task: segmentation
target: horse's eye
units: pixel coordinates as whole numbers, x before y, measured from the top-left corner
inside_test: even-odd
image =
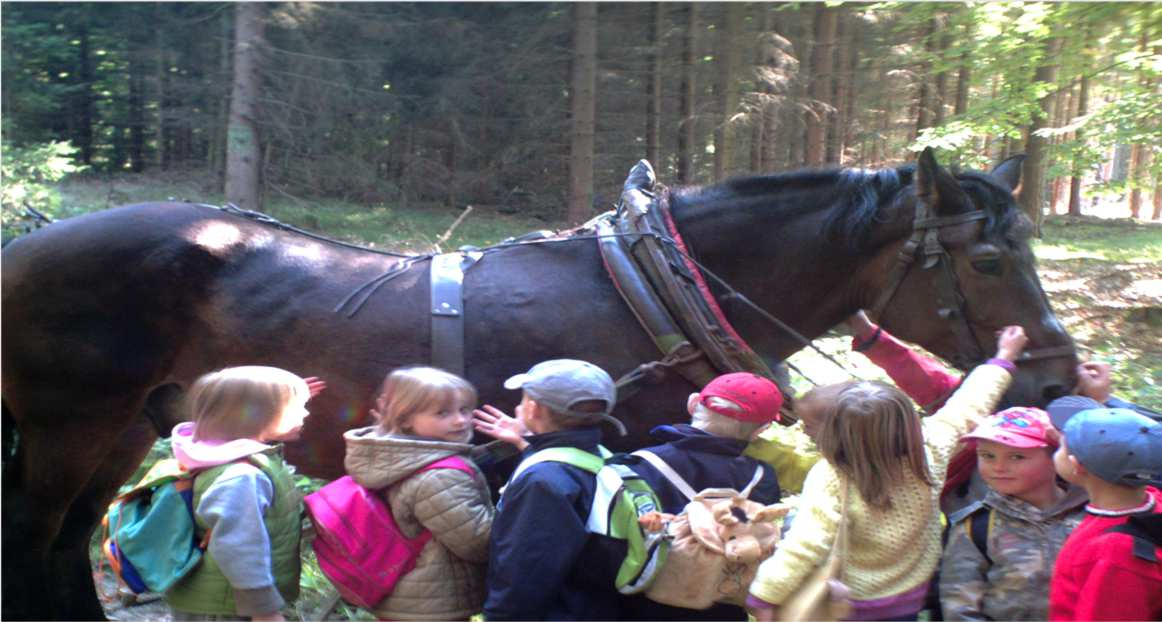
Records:
[[[981,273],[991,275],[999,275],[1001,272],[1001,263],[999,259],[993,258],[991,259],[983,259],[973,260],[971,264],[975,270]]]

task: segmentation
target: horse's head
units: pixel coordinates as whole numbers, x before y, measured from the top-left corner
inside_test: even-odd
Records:
[[[1075,385],[1076,356],[1069,337],[1053,313],[1039,281],[1029,242],[1033,226],[1014,201],[1013,193],[1019,185],[1023,155],[1006,159],[990,173],[951,174],[939,165],[929,149],[921,154],[913,176],[913,193],[900,193],[893,210],[884,214],[892,223],[881,230],[894,236],[893,242],[880,245],[874,260],[858,277],[868,298],[862,302],[889,332],[921,345],[966,370],[995,353],[995,332],[1005,325],[1021,325],[1030,339],[1007,399],[1012,404],[1041,405],[1068,392]]]

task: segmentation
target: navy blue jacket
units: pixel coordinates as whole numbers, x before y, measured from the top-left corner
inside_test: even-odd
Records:
[[[651,430],[650,436],[665,443],[647,449],[661,458],[697,491],[707,488],[731,488],[741,491],[753,478],[756,467],[762,466],[764,474],[748,498],[764,505],[776,503],[782,498],[774,467],[743,454],[748,442],[713,435],[688,425],[662,425]],[[681,512],[689,501],[664,476],[648,463],[640,460],[630,467],[645,479],[659,496],[664,512],[677,514]]]
[[[765,505],[779,502],[781,493],[773,467],[756,459],[743,455],[747,442],[713,435],[688,425],[662,425],[651,430],[650,436],[665,443],[647,449],[661,458],[697,491],[709,488],[731,488],[741,491],[752,479],[757,466],[762,466],[764,474],[748,498]],[[743,607],[721,604],[699,611],[668,606],[648,600],[643,595],[625,598],[622,604],[620,620],[748,620]],[[665,512],[676,514],[681,512],[689,501],[659,472],[651,465],[643,461],[634,461],[630,467],[645,479],[657,494]]]
[[[596,487],[595,476],[587,471],[564,463],[542,462],[531,467],[504,489],[492,527],[484,613],[487,620],[613,620],[618,618],[619,595],[614,584],[617,569],[625,555],[625,549],[610,548],[611,539],[588,534],[586,524]],[[522,459],[539,450],[551,447],[575,447],[596,454],[602,431],[597,427],[585,427],[526,437],[530,445],[522,454]]]

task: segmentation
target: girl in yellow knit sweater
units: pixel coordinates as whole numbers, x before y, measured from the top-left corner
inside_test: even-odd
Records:
[[[750,590],[749,607],[759,621],[778,619],[778,608],[794,593],[813,570],[825,561],[835,539],[841,512],[841,486],[848,485],[847,531],[848,543],[841,579],[851,588],[854,620],[914,620],[923,605],[928,585],[941,557],[939,496],[949,460],[961,437],[989,415],[1011,381],[1015,361],[1028,341],[1021,327],[1011,326],[1000,332],[996,357],[974,369],[940,411],[922,421],[902,391],[881,382],[854,382],[839,391],[819,433],[818,444],[822,458],[807,475],[797,517],[774,555],[762,563]]]

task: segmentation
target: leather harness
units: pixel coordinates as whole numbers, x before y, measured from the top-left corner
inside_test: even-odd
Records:
[[[987,219],[987,212],[979,209],[952,216],[934,217],[925,201],[918,201],[911,235],[901,248],[889,275],[887,285],[869,311],[879,321],[912,267],[919,258],[921,268],[927,270],[939,265],[942,278],[936,279],[935,297],[938,306],[937,313],[940,318],[952,322],[951,329],[958,343],[952,363],[961,370],[968,370],[987,359],[968,319],[967,300],[960,288],[952,258],[939,239],[939,229]],[[1024,350],[1017,364],[1036,360],[1076,355],[1074,345],[1066,345]]]
[[[693,263],[668,212],[665,196],[655,196],[656,177],[648,161],[640,160],[631,170],[616,210],[602,215],[576,230],[595,229],[602,260],[614,286],[660,352],[660,359],[641,364],[617,380],[619,402],[631,397],[645,383],[660,382],[668,369],[674,371],[700,388],[719,374],[739,371],[755,373],[775,381],[786,396],[792,395],[785,377],[770,367],[736,332],[718,306],[698,267]],[[940,266],[942,278],[937,279],[936,296],[939,318],[953,322],[951,328],[959,343],[953,364],[966,370],[986,359],[967,316],[967,303],[956,277],[953,260],[939,239],[939,229],[986,219],[988,214],[979,209],[953,216],[933,217],[926,202],[918,201],[911,235],[899,252],[885,287],[870,310],[873,316],[880,319],[914,264],[919,260],[922,270]],[[431,259],[431,364],[458,374],[464,374],[464,313],[462,292],[463,274],[482,256],[478,250],[433,255]],[[1072,344],[1024,351],[1017,362],[1075,355]],[[795,420],[787,411],[781,421],[789,424]],[[536,243],[540,240],[514,239],[514,243]]]
[[[689,260],[677,231],[664,205],[653,193],[657,181],[648,161],[641,160],[630,171],[617,210],[594,220],[603,262],[617,290],[660,352],[661,359],[640,365],[617,381],[619,401],[635,393],[643,381],[658,382],[666,369],[674,370],[698,388],[720,374],[731,372],[751,372],[775,381],[786,396],[790,394],[784,380],[751,349],[725,318],[698,269]],[[664,244],[661,239],[673,240],[674,244]]]

